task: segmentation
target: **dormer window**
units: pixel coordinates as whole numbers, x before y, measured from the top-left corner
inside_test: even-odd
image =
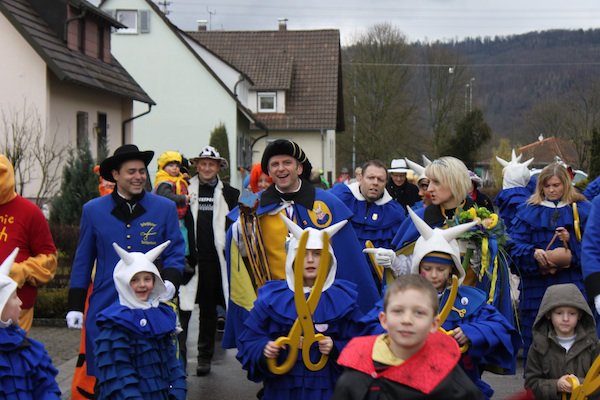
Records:
[[[117,20],[128,28],[123,28],[116,31],[120,34],[138,34],[138,14],[137,10],[116,10],[115,16]]]
[[[275,92],[258,92],[258,112],[276,112],[277,106],[277,97]]]

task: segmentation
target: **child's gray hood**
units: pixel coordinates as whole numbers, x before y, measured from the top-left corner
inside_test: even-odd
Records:
[[[592,312],[583,295],[577,286],[571,283],[559,284],[548,287],[544,295],[534,323],[534,329],[541,328],[542,324],[552,324],[546,317],[549,312],[556,307],[565,306],[573,307],[582,311],[582,315],[579,323],[587,332],[589,328],[595,331],[595,322]]]

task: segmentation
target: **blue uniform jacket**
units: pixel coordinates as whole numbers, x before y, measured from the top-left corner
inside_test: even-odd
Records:
[[[91,280],[93,266],[96,261],[96,269],[92,293],[89,300],[89,307],[86,319],[86,342],[88,375],[95,375],[93,357],[93,340],[98,336],[98,329],[96,325],[96,317],[98,313],[118,301],[118,295],[113,282],[114,267],[120,259],[112,246],[113,241],[129,252],[145,252],[170,239],[171,243],[160,256],[161,274],[173,269],[179,276],[183,270],[184,263],[185,245],[179,226],[175,203],[168,199],[146,192],[139,203],[146,211],[128,224],[111,214],[116,205],[111,195],[93,199],[84,205],[80,227],[80,237],[72,268],[70,288],[86,291]]]

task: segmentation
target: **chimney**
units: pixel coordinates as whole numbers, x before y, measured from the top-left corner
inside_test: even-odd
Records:
[[[286,31],[287,29],[287,23],[288,19],[286,18],[279,18],[278,21],[278,30],[281,31]]]
[[[197,26],[199,27],[196,29],[200,32],[207,31],[207,27],[208,21],[206,20],[197,20]]]

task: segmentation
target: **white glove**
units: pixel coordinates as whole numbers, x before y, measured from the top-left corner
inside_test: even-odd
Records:
[[[391,267],[396,257],[395,251],[389,249],[383,248],[365,248],[362,253],[373,254],[377,263],[382,266],[387,268]]]
[[[600,294],[595,296],[594,301],[595,307],[597,312],[600,314]]]
[[[68,328],[75,329],[81,329],[83,324],[83,313],[79,311],[69,311],[66,315],[66,321]]]
[[[174,298],[176,293],[175,287],[173,283],[165,280],[164,282],[166,289],[166,291],[160,298],[161,301],[168,301]]]

